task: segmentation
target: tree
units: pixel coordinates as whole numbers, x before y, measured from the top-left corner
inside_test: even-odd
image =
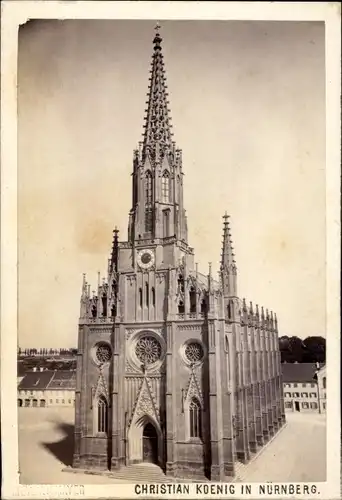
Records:
[[[305,350],[305,357],[304,355],[305,362],[314,362],[325,363],[326,343],[326,339],[320,336],[309,336],[304,340]]]
[[[281,362],[293,363],[296,362],[302,362],[304,357],[305,347],[303,341],[299,337],[293,336],[291,337],[285,336],[279,338],[279,347],[281,354]]]
[[[287,336],[283,336],[279,338],[279,348],[281,355],[281,362],[293,363],[295,362],[302,363],[300,362],[313,363],[317,362],[324,363],[325,361],[325,350],[326,342],[324,338],[319,336],[309,336],[304,341],[298,337],[294,336],[291,337]]]

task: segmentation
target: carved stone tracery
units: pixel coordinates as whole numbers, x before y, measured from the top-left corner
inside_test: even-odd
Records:
[[[148,365],[152,364],[159,360],[161,356],[161,346],[157,339],[150,335],[145,335],[139,339],[136,344],[135,348],[135,352],[137,357],[143,364]]]

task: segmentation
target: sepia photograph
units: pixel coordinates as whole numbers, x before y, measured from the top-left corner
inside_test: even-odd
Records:
[[[17,304],[16,401],[18,445],[18,482],[22,485],[134,485],[134,496],[190,495],[189,484],[197,484],[198,499],[209,492],[207,484],[217,485],[216,495],[252,494],[253,483],[258,484],[257,496],[320,496],[320,485],[328,481],[328,415],[331,402],[328,396],[333,365],[329,370],[331,337],[339,338],[339,330],[328,329],[327,264],[327,128],[327,30],[324,20],[182,19],[152,16],[148,18],[29,18],[17,28]]]

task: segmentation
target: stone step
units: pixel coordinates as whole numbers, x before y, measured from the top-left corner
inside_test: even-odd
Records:
[[[113,478],[125,480],[129,482],[168,482],[171,480],[164,473],[162,469],[157,466],[153,465],[131,465],[123,467],[116,471],[111,471],[108,475]]]

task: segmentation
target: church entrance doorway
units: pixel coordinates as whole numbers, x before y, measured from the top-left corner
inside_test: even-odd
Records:
[[[158,438],[157,433],[155,427],[151,423],[147,423],[144,428],[143,433],[143,461],[151,463],[158,464]]]

